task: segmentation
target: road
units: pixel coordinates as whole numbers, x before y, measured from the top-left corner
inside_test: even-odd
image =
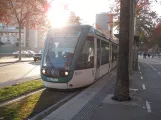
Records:
[[[156,119],[160,117],[161,113],[160,103],[161,99],[161,58],[153,58],[155,59],[149,58],[145,59],[139,58],[139,65],[140,77],[142,85],[142,88],[144,92],[143,91],[142,96],[146,102],[147,111],[151,114],[148,119]]]
[[[18,62],[16,63],[10,63],[0,64],[0,84],[6,82],[12,81],[14,80],[18,80],[26,78],[35,77],[39,77],[40,75],[40,62]]]
[[[130,75],[129,84],[130,82],[130,96],[133,100],[126,102],[118,102],[111,100],[112,95],[113,97],[114,90],[110,92],[108,91],[106,96],[103,101],[97,109],[98,110],[93,110],[92,109],[94,115],[89,119],[92,120],[99,120],[97,119],[105,120],[109,119],[110,120],[120,120],[161,120],[161,73],[161,59],[157,58],[150,58],[144,59],[140,57],[139,56],[139,61],[138,68],[139,66],[139,71],[134,71],[132,75]],[[87,113],[85,110],[91,110],[87,108],[89,107],[83,107],[84,113],[81,113],[82,119]],[[88,116],[90,116],[90,113],[93,113],[88,111]],[[94,104],[90,103],[91,106],[96,104]],[[53,117],[54,118],[57,114]],[[110,114],[113,113],[115,114]]]

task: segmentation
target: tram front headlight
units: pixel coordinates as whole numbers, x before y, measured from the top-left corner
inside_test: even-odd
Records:
[[[68,76],[69,74],[69,72],[67,71],[65,71],[65,76]]]
[[[42,74],[46,75],[44,74],[46,74],[46,70],[44,69],[42,69]]]

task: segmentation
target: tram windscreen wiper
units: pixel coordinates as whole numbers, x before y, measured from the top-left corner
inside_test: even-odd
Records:
[[[49,48],[46,55],[46,62],[48,60],[49,54],[48,55],[49,51]]]
[[[54,67],[49,56],[50,56],[49,53],[50,49],[48,49],[46,56],[46,63],[48,59],[50,63],[52,68],[54,68]]]

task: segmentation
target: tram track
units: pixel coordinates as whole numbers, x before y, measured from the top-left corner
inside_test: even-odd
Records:
[[[76,95],[77,95],[77,92],[75,92],[67,96],[63,99],[62,99],[58,102],[52,105],[46,109],[45,109],[31,118],[27,119],[30,120],[38,120],[42,119],[50,113],[55,110],[57,109],[55,108],[57,108],[67,101],[69,100]]]

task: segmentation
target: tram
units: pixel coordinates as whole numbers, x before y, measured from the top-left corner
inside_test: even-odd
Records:
[[[88,25],[72,25],[57,29],[51,28],[48,33],[46,37],[45,44],[42,55],[41,68],[41,77],[43,81],[44,86],[47,88],[65,89],[69,89],[78,88],[90,85],[91,84],[109,72],[114,68],[115,68],[117,64],[118,54],[118,44],[113,42],[110,38],[108,38],[101,32]]]

